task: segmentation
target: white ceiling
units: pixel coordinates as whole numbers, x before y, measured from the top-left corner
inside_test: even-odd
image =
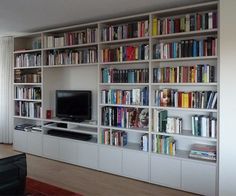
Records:
[[[90,22],[115,17],[130,15],[140,13],[169,8],[178,6],[187,5],[193,3],[206,2],[206,0],[136,0],[0,0],[0,36],[13,35],[30,32],[44,30],[56,27],[72,25],[86,22]]]

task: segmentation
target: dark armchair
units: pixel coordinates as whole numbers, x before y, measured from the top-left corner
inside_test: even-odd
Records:
[[[27,172],[26,157],[25,153],[21,154],[20,154],[0,159],[0,195],[24,195],[25,187]]]

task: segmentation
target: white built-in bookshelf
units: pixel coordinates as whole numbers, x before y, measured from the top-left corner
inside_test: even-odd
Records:
[[[218,1],[181,7],[91,23],[49,30],[14,38],[14,64],[13,68],[14,78],[13,84],[14,88],[14,127],[24,124],[33,124],[36,128],[27,128],[23,131],[14,130],[14,148],[17,150],[65,162],[165,186],[205,195],[217,195],[217,171],[218,163],[217,156],[219,135],[217,98],[218,92],[217,11]],[[92,119],[81,123],[65,121],[55,117],[55,90],[92,90]],[[90,134],[92,139],[85,141],[60,137],[49,134],[51,129],[61,131]],[[194,148],[194,144],[203,145],[201,153]],[[203,154],[208,148],[214,149],[205,158]],[[46,114],[48,110],[52,110],[52,118],[48,119]],[[190,158],[191,148],[192,154],[199,158]]]

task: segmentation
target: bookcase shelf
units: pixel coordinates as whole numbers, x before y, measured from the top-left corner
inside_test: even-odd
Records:
[[[56,126],[58,125],[44,125],[43,128],[51,129],[55,129],[64,131],[68,131],[82,133],[94,135],[97,135],[97,129],[95,128],[86,127],[82,127],[78,126],[74,128],[61,128]]]
[[[215,82],[211,82],[213,83],[151,83],[151,85],[156,86],[217,86],[217,83]]]
[[[38,152],[33,154],[69,163],[112,173],[170,187],[205,195],[215,195],[216,186],[208,183],[216,181],[218,162],[189,158],[193,144],[200,144],[216,146],[216,155],[218,151],[219,130],[217,126],[219,117],[217,105],[219,70],[217,43],[219,41],[216,17],[218,2],[208,2],[194,5],[101,21],[49,30],[29,35],[14,37],[14,64],[13,68],[14,76],[14,125],[29,124],[40,126],[42,130],[39,138],[35,137],[38,142]],[[92,119],[84,122],[76,122],[55,118],[56,113],[55,90],[82,90],[87,89],[92,91]],[[184,166],[190,163],[192,167],[191,172],[197,167],[207,166],[206,173],[213,172],[212,179],[206,181],[204,177],[192,178],[193,184],[199,187],[204,183],[206,192],[198,191],[190,186],[186,188],[182,183],[189,169]],[[65,138],[48,134],[51,129],[62,131],[90,134],[92,139],[87,141]],[[24,150],[33,133],[15,130],[16,142],[15,149]],[[166,29],[167,33],[155,34],[154,24],[156,19],[171,25]],[[37,107],[42,118],[34,118],[23,116],[26,114],[32,116],[32,105]],[[163,144],[165,154],[155,153],[159,139]],[[52,113],[52,118],[48,120],[47,111]],[[162,107],[174,104],[181,107]],[[188,30],[188,21],[182,18],[191,18]],[[167,154],[175,150],[174,157]],[[24,148],[18,148],[20,141]],[[165,58],[178,56],[182,58]],[[36,75],[38,80],[31,79]],[[28,149],[24,152],[33,152]],[[200,108],[187,108],[191,106]],[[163,46],[163,51],[158,49]],[[28,81],[38,81],[34,83]]]
[[[40,52],[43,50],[41,49],[30,49],[28,50],[17,50],[12,53],[17,54],[30,53]]]
[[[157,132],[152,132],[152,134],[161,135],[168,136],[172,136],[177,138],[177,137],[181,138],[192,139],[202,141],[208,141],[217,142],[217,138],[213,138],[200,136],[196,136],[192,135],[190,130],[182,130],[183,133],[181,134],[176,134]]]
[[[37,69],[43,67],[41,66],[31,66],[27,67],[15,67],[13,68],[14,70],[19,69]]]
[[[100,128],[105,129],[119,130],[126,131],[134,132],[143,133],[148,133],[148,129],[136,128],[123,128],[119,127],[107,126],[101,125]]]
[[[162,35],[159,35],[153,36],[150,38],[155,39],[164,39],[175,38],[184,37],[184,38],[197,35],[197,36],[208,35],[213,35],[217,33],[218,29],[208,29],[206,30],[199,30],[186,32],[174,33]]]
[[[64,46],[58,47],[44,48],[42,49],[43,51],[54,50],[68,49],[79,48],[89,47],[93,47],[98,45],[98,43],[87,43],[83,44],[74,45]]]
[[[172,110],[180,111],[193,112],[209,112],[216,113],[218,112],[217,109],[209,109],[193,108],[189,108],[173,107],[166,107],[152,106],[153,109],[157,109]]]
[[[100,83],[100,86],[147,86],[150,84],[148,83]]]
[[[41,121],[43,119],[39,118],[34,118],[21,116],[12,116],[15,118],[25,119],[32,120]]]
[[[191,61],[206,60],[211,60],[211,59],[215,60],[219,57],[215,56],[203,56],[201,57],[191,57],[177,58],[161,59],[152,59],[151,62],[167,62],[182,61]]]
[[[120,107],[135,108],[149,108],[149,106],[137,105],[133,105],[119,104],[100,104],[101,107],[108,106],[116,107]]]
[[[179,160],[189,161],[194,162],[205,163],[211,165],[216,166],[216,162],[215,161],[211,161],[196,159],[189,158],[189,152],[184,150],[176,150],[176,155],[173,156],[164,154],[156,153],[152,152],[151,154],[155,156],[159,156],[164,157],[171,158]]]
[[[100,62],[100,65],[113,65],[128,64],[136,64],[149,63],[149,60],[137,60],[133,61],[127,61],[113,62]]]
[[[100,44],[111,44],[122,43],[135,42],[144,41],[148,41],[149,39],[149,37],[137,37],[139,38],[134,38],[122,39],[118,40],[106,41],[101,41]]]
[[[68,67],[73,67],[88,66],[96,66],[99,64],[97,63],[84,63],[80,64],[70,64],[56,65],[43,65],[42,67],[47,69],[48,68],[58,68],[63,67],[61,68]]]
[[[16,85],[23,86],[40,86],[43,84],[41,83],[13,83],[13,85],[18,86]]]
[[[14,101],[20,101],[33,102],[42,102],[42,100],[40,99],[16,99],[15,97]]]

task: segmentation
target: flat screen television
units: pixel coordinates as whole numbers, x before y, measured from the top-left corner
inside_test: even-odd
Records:
[[[92,101],[92,93],[91,91],[83,90],[56,90],[56,117],[61,118],[64,120],[80,122],[86,120],[91,120]]]

